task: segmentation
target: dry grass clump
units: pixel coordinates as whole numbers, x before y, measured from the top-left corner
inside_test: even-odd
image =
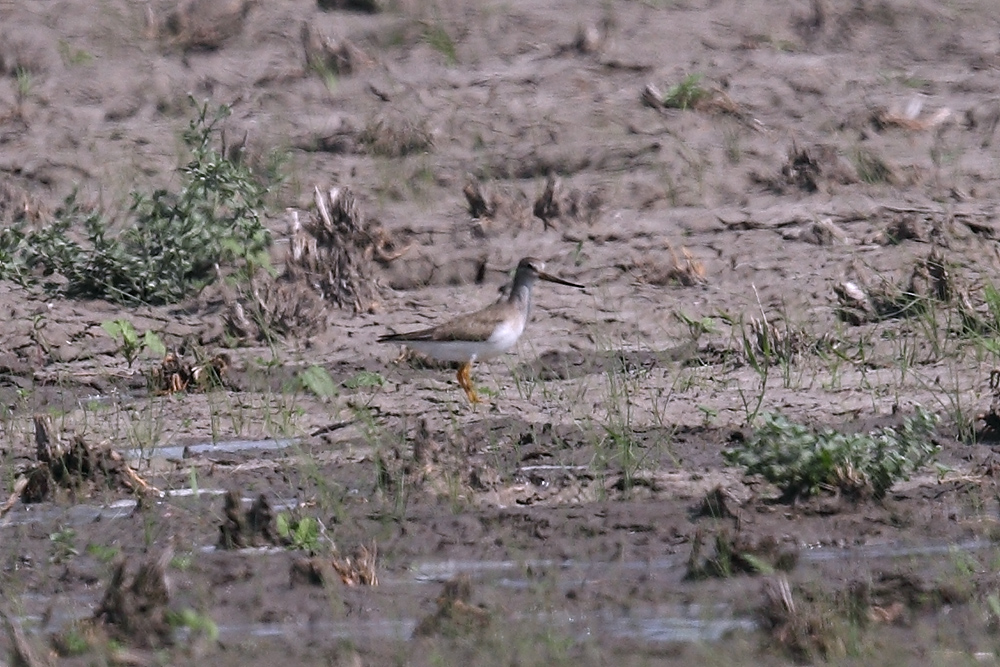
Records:
[[[729,490],[719,485],[705,494],[701,502],[693,511],[694,517],[706,517],[718,519],[740,519],[742,502]]]
[[[76,493],[89,493],[92,488],[123,489],[136,494],[160,493],[133,470],[119,453],[106,446],[90,445],[79,434],[67,439],[55,433],[49,415],[36,415],[34,419],[36,450],[36,460],[20,473],[15,482],[11,496],[0,508],[0,516],[6,514],[19,500],[25,504],[42,502],[51,498],[58,489],[64,489]]]
[[[978,441],[984,441],[993,442],[1000,441],[1000,369],[995,369],[990,372],[989,381],[989,386],[991,393],[991,403],[989,409],[984,413],[977,416],[977,420],[983,423],[982,428],[977,431],[976,437]]]
[[[635,263],[641,280],[649,285],[664,286],[670,284],[679,284],[683,286],[690,286],[707,283],[707,276],[704,264],[695,258],[691,252],[685,247],[680,248],[683,259],[679,258],[673,247],[668,244],[667,248],[671,261],[668,265],[646,256]]]
[[[415,121],[408,118],[394,118],[384,117],[370,120],[358,136],[359,143],[371,154],[383,157],[396,158],[403,157],[414,153],[430,151],[433,147],[433,137],[425,121]]]
[[[967,603],[975,591],[972,585],[927,582],[911,572],[889,572],[875,572],[870,579],[849,582],[842,590],[826,591],[811,586],[797,588],[795,596],[787,579],[783,576],[767,581],[762,590],[763,600],[757,610],[758,624],[766,634],[766,648],[777,648],[799,664],[813,664],[847,656],[850,641],[856,643],[862,634],[875,626],[892,624],[908,626],[914,622],[914,612]]]
[[[376,568],[378,550],[374,539],[370,545],[359,545],[352,554],[344,556],[336,554],[331,558],[318,556],[298,559],[292,563],[290,576],[293,584],[301,583],[322,586],[338,580],[343,584],[349,586],[379,586]]]
[[[468,205],[468,212],[473,219],[479,220],[481,229],[485,232],[488,227],[503,223],[507,228],[525,229],[531,226],[535,218],[542,220],[545,229],[554,228],[557,223],[570,224],[583,223],[592,226],[598,219],[604,204],[598,191],[584,192],[577,188],[564,188],[560,179],[550,173],[543,189],[534,202],[530,203],[527,194],[516,188],[505,188],[492,184],[486,184],[470,175],[462,189]]]
[[[804,330],[785,321],[751,317],[748,322],[744,334],[743,346],[745,355],[765,360],[771,363],[790,363],[807,351],[822,347],[827,341],[825,337],[818,339],[813,338]]]
[[[702,557],[705,535],[699,530],[693,538],[685,578],[692,580],[697,580],[709,578],[725,578],[743,574],[755,575],[772,573],[776,570],[791,571],[798,562],[798,553],[797,549],[784,546],[772,537],[764,537],[757,539],[751,539],[739,533],[732,534],[727,531],[716,533],[714,542],[715,550],[713,554]]]
[[[347,187],[334,187],[324,195],[317,187],[315,193],[317,211],[303,222],[294,216],[291,250],[286,266],[286,272],[290,279],[306,281],[327,301],[341,308],[352,308],[357,312],[370,311],[376,307],[378,290],[375,282],[373,261],[390,262],[401,256],[407,249],[397,250],[391,238],[381,228],[366,225],[352,192]]]
[[[489,626],[491,619],[489,611],[481,606],[471,604],[472,586],[468,575],[460,575],[445,583],[441,594],[436,601],[437,607],[435,611],[421,620],[414,630],[413,637],[426,637],[438,635],[449,636],[460,636],[483,630]]]
[[[885,245],[895,245],[907,240],[912,240],[920,242],[929,242],[936,227],[923,217],[911,212],[901,212],[893,216],[886,226],[885,230],[876,236],[874,241]]]
[[[732,115],[742,119],[745,115],[745,111],[720,88],[703,86],[701,82],[702,78],[701,74],[690,74],[664,92],[652,83],[646,85],[641,94],[641,99],[644,104],[658,110],[691,110],[707,113]]]
[[[925,131],[936,127],[950,120],[954,114],[949,108],[944,107],[931,114],[923,114],[923,99],[917,95],[909,101],[905,109],[895,105],[888,108],[878,108],[872,114],[873,123],[879,128],[896,127],[912,131]]]
[[[364,585],[369,586],[378,586],[378,580],[376,566],[378,551],[376,542],[372,540],[371,545],[358,545],[353,554],[345,556],[334,556],[332,563],[333,570],[337,573],[344,584],[350,586]]]
[[[793,145],[778,175],[774,176],[755,173],[750,174],[751,179],[777,194],[786,194],[796,191],[811,193],[826,191],[831,183],[848,184],[858,181],[857,174],[848,162],[842,158],[835,147],[821,144],[804,147]]]
[[[754,170],[748,175],[752,181],[765,187],[776,194],[784,195],[796,192],[814,193],[828,191],[833,184],[845,185],[857,182],[858,176],[852,164],[841,156],[834,146],[819,144],[803,147],[793,144],[784,163],[777,174],[762,174]]]
[[[37,222],[43,217],[43,210],[41,204],[24,189],[7,180],[0,181],[0,225],[6,226],[21,222]]]
[[[543,191],[536,200],[532,209],[534,216],[542,220],[545,230],[555,221],[566,222],[583,222],[589,225],[595,224],[600,215],[603,203],[600,194],[595,191],[585,193],[575,187],[565,192],[560,179],[549,173]]]
[[[147,7],[147,33],[150,38],[161,39],[169,46],[177,46],[185,50],[213,50],[221,48],[225,42],[239,35],[243,30],[246,18],[256,0],[182,0],[162,18],[154,14],[152,8]]]
[[[307,336],[316,332],[324,323],[325,304],[323,298],[305,282],[289,279],[287,275],[275,279],[267,275],[257,275],[240,292],[239,298],[228,297],[228,307],[222,317],[227,334],[241,340],[265,341],[275,336]]]
[[[223,316],[227,332],[239,338],[262,340],[278,335],[308,335],[324,324],[322,316],[326,303],[360,312],[373,312],[378,306],[378,288],[375,277],[375,262],[386,264],[400,258],[410,246],[400,248],[391,235],[378,223],[366,223],[352,192],[347,187],[334,187],[325,194],[315,188],[316,211],[301,221],[298,211],[292,211],[291,224],[292,239],[283,274],[275,277],[258,272],[237,297],[227,296],[227,311]]]
[[[814,152],[822,155],[814,157],[808,149],[798,149],[794,146],[781,170],[781,175],[785,182],[807,192],[815,192],[819,190],[819,181],[822,170],[822,164],[830,157],[827,153],[831,150],[828,146]]]
[[[843,653],[843,647],[836,634],[832,615],[811,600],[803,600],[801,604],[796,604],[787,579],[783,575],[765,583],[763,590],[764,600],[758,610],[758,620],[763,631],[768,635],[771,645],[776,645],[798,663],[811,663],[817,658],[825,658]]]
[[[251,506],[246,512],[242,512],[242,503],[238,492],[231,490],[226,493],[224,504],[224,519],[219,529],[218,548],[227,550],[251,547],[284,545],[276,529],[274,512],[264,494],[260,494]]]
[[[857,147],[850,156],[858,177],[862,182],[870,184],[898,184],[903,180],[891,164],[872,149],[865,147]]]
[[[578,53],[587,55],[600,53],[608,41],[610,33],[614,26],[614,20],[606,17],[597,23],[579,24],[573,40],[568,48]]]
[[[532,225],[532,216],[530,203],[526,194],[517,188],[500,186],[494,183],[484,183],[470,175],[463,189],[463,194],[466,199],[470,216],[479,222],[478,229],[484,236],[492,227],[498,230],[527,229]]]
[[[222,386],[224,382],[224,377],[231,365],[230,357],[226,353],[221,353],[202,363],[192,364],[174,353],[168,353],[164,358],[159,366],[150,371],[150,382],[154,391],[166,393],[205,391],[211,388]]]
[[[305,20],[301,28],[301,38],[306,66],[322,74],[333,74],[339,76],[346,76],[354,73],[372,64],[372,60],[360,49],[348,40],[336,40],[318,30]]]
[[[837,313],[841,320],[853,325],[893,318],[914,316],[924,312],[931,301],[950,303],[959,291],[940,251],[935,246],[926,258],[915,263],[907,280],[899,284],[879,278],[877,284],[867,285],[865,281],[843,281],[833,286],[838,302]]]
[[[442,438],[431,433],[427,420],[422,418],[412,439],[412,447],[394,448],[385,454],[377,454],[378,486],[385,494],[396,495],[412,491],[445,497],[454,491],[454,481],[462,477],[469,468],[468,462],[461,452],[461,443],[444,442]]]
[[[154,648],[170,644],[173,638],[174,625],[171,621],[169,607],[170,593],[165,572],[173,556],[173,549],[168,549],[157,558],[144,560],[130,577],[126,562],[123,558],[116,566],[110,583],[92,619],[104,625],[113,639],[132,645]]]

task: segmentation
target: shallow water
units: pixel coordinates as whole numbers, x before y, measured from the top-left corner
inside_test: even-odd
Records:
[[[606,562],[550,559],[474,561],[421,561],[404,570],[388,571],[380,575],[380,593],[388,592],[391,597],[426,599],[433,597],[437,584],[463,574],[474,581],[478,590],[503,589],[519,592],[538,586],[540,573],[549,573],[560,591],[603,582],[627,581],[637,573],[668,573],[680,580],[684,575],[687,558],[678,557],[643,561]],[[621,610],[606,608],[588,612],[553,611],[534,613],[514,610],[507,619],[566,632],[580,640],[621,639],[652,646],[677,643],[718,642],[737,632],[754,632],[758,626],[752,618],[735,614],[730,603],[637,603]],[[218,633],[227,639],[281,637],[297,640],[304,636],[319,635],[328,638],[409,641],[419,620],[404,614],[394,619],[390,610],[387,617],[303,622],[221,624]],[[933,557],[959,552],[972,552],[995,546],[991,541],[975,539],[957,543],[929,543],[918,545],[881,544],[848,548],[819,547],[802,550],[799,563],[822,563],[838,559],[867,561],[917,557]],[[54,632],[69,623],[89,616],[102,593],[96,589],[92,595],[56,596],[23,595],[24,613],[19,619],[34,631]],[[77,520],[101,511],[101,517],[114,518],[130,513],[133,503],[121,501],[104,508],[80,506],[63,511]],[[222,495],[221,489],[180,489],[168,494],[167,499],[206,495]],[[279,547],[243,549],[237,553],[264,558],[284,551]],[[11,526],[52,517],[54,510],[48,509],[29,517],[15,516]],[[205,545],[199,552],[215,551],[214,545]]]
[[[54,507],[48,504],[17,504],[0,522],[0,529],[52,521],[64,526],[78,526],[98,520],[111,520],[125,518],[131,515],[138,503],[136,499],[126,498],[104,505],[77,504],[69,507]],[[223,496],[227,490],[215,488],[180,488],[164,491],[163,496],[154,502],[162,504],[173,498],[185,498],[207,496]],[[274,511],[286,511],[299,506],[299,501],[295,499],[278,499],[270,504]],[[247,504],[254,502],[256,498],[243,497],[240,501]]]
[[[492,574],[527,570],[558,569],[563,577],[592,572],[608,573],[615,570],[638,571],[685,571],[688,559],[686,555],[645,561],[617,561],[613,563],[542,559],[515,561],[431,561],[414,564],[411,569],[416,580],[443,582],[461,574],[485,578]],[[995,542],[985,539],[971,539],[966,541],[955,543],[950,542],[917,544],[876,544],[852,547],[832,547],[822,546],[800,549],[799,562],[817,562],[906,558],[945,555],[957,552],[973,552],[997,546]],[[507,579],[508,585],[516,586],[529,583],[527,579]]]
[[[717,641],[733,632],[753,632],[757,626],[753,619],[733,617],[727,605],[716,605],[711,609],[694,605],[661,606],[617,615],[607,611],[579,614],[552,612],[536,614],[516,614],[512,620],[569,632],[580,640],[608,638],[627,639],[651,644]],[[415,618],[375,618],[332,621],[269,623],[221,624],[218,628],[220,637],[231,639],[254,637],[285,637],[296,640],[311,633],[339,639],[382,639],[405,642],[410,640],[419,621]],[[36,631],[57,632],[69,624],[90,617],[99,597],[79,596],[70,599],[60,596],[56,605],[55,598],[26,594],[21,600],[25,605],[43,612],[24,614],[17,619],[28,628]]]
[[[156,447],[145,449],[137,448],[122,450],[122,455],[130,460],[142,460],[151,458],[172,459],[180,459],[186,455],[199,455],[244,452],[279,451],[293,446],[301,442],[296,439],[235,440],[195,444],[196,445]]]

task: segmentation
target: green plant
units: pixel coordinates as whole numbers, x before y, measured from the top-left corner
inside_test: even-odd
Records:
[[[64,65],[78,65],[90,63],[93,59],[93,55],[86,50],[73,48],[67,41],[60,39],[57,44],[57,48],[61,59]]]
[[[743,466],[748,474],[759,474],[779,487],[787,500],[818,493],[825,489],[835,489],[882,498],[895,482],[908,478],[909,474],[932,462],[940,448],[930,439],[938,418],[918,406],[915,416],[906,418],[900,429],[885,428],[869,433],[848,434],[826,429],[817,432],[803,425],[792,422],[783,416],[766,413],[761,416],[761,424],[747,441],[722,453],[728,464]]]
[[[989,355],[995,357],[1000,356],[1000,308],[1000,291],[991,282],[987,282],[983,287],[981,295],[984,307],[982,311],[974,309],[970,304],[960,303],[958,309],[961,320],[961,331],[964,336],[973,340],[977,346]]]
[[[174,628],[186,628],[196,637],[204,637],[210,642],[214,642],[218,637],[218,626],[211,617],[204,613],[200,613],[190,608],[186,608],[179,611],[170,610],[166,611],[166,621]]]
[[[686,110],[693,107],[699,102],[705,99],[710,94],[701,84],[702,74],[689,74],[679,82],[673,85],[664,93],[661,101],[664,107]]]
[[[130,321],[123,319],[103,321],[101,327],[118,345],[119,351],[125,358],[130,368],[134,361],[143,350],[148,350],[159,356],[166,354],[166,349],[162,341],[155,332],[148,330],[144,333],[141,339]]]
[[[750,334],[747,326],[740,326],[742,348],[748,364],[757,373],[759,380],[759,387],[755,398],[748,396],[744,391],[742,387],[738,387],[738,393],[743,404],[745,416],[747,424],[752,424],[759,414],[766,395],[773,351],[770,347],[772,340],[766,336],[761,342]]]
[[[626,494],[631,491],[637,474],[646,454],[636,433],[634,424],[637,398],[646,370],[633,368],[625,354],[614,352],[608,356],[606,374],[608,385],[608,395],[605,403],[607,410],[606,420],[600,424],[598,452],[604,452],[606,462],[615,461],[621,470],[620,487]]]
[[[234,270],[240,279],[247,279],[261,268],[270,268],[269,257],[270,234],[261,219],[266,188],[257,181],[249,167],[238,160],[230,159],[223,139],[221,148],[214,147],[215,136],[222,134],[218,124],[230,112],[224,105],[210,116],[207,103],[197,107],[198,113],[182,136],[192,158],[181,170],[183,183],[178,193],[160,189],[150,195],[134,192],[130,210],[131,224],[118,234],[111,234],[110,225],[99,211],[83,209],[72,193],[55,215],[55,221],[42,229],[26,231],[24,227],[9,229],[0,234],[0,277],[33,283],[35,272],[59,278],[43,283],[47,291],[69,297],[97,298],[124,302],[173,303],[213,281],[226,266]],[[84,240],[79,242],[73,235],[82,232]]]
[[[279,536],[288,541],[291,548],[315,553],[319,550],[320,524],[315,518],[303,517],[296,520],[291,518],[286,514],[279,513],[276,520],[276,528]]]
[[[327,62],[322,58],[317,57],[315,58],[310,58],[308,62],[309,69],[316,73],[323,82],[328,91],[332,94],[336,92],[339,82],[338,71],[336,67]]]
[[[93,543],[88,543],[84,551],[89,555],[107,565],[116,558],[120,552],[119,547]]]
[[[182,572],[189,570],[195,561],[194,555],[189,552],[185,553],[174,555],[170,562],[170,567]]]
[[[706,427],[710,426],[714,420],[718,415],[718,410],[706,405],[698,405],[697,409],[702,413],[703,417],[702,424]]]
[[[688,315],[682,311],[673,311],[674,317],[688,328],[689,334],[692,342],[698,342],[702,335],[717,333],[718,329],[715,325],[712,317],[708,316],[696,319]]]
[[[70,657],[81,656],[91,650],[91,646],[86,634],[77,624],[74,624],[63,631],[52,636],[52,643],[57,653],[61,657]]]
[[[744,536],[723,531],[715,535],[714,543],[715,549],[714,553],[703,557],[702,553],[706,536],[699,530],[692,540],[685,579],[728,578],[743,573],[752,575],[773,574],[777,571],[792,571],[798,560],[797,550],[789,550],[772,538],[761,538],[754,540]]]
[[[299,374],[298,378],[301,386],[320,398],[325,398],[332,397],[337,395],[337,386],[327,370],[321,366],[317,365],[311,365]]]
[[[433,23],[424,24],[423,39],[429,46],[443,55],[448,65],[453,65],[458,63],[456,46],[454,41],[439,19]]]
[[[15,73],[16,79],[17,100],[19,106],[24,102],[30,93],[32,86],[32,80],[30,72],[22,66],[18,66]]]
[[[349,389],[353,389],[375,387],[382,387],[385,383],[385,378],[378,373],[369,371],[362,371],[344,382],[344,386]]]
[[[990,593],[986,599],[986,604],[990,621],[995,625],[1000,624],[1000,597],[995,593]]]
[[[50,553],[50,562],[55,563],[62,563],[79,554],[75,545],[76,531],[71,528],[62,528],[48,535],[51,546]]]
[[[892,181],[893,177],[893,173],[891,167],[879,156],[871,150],[864,148],[857,148],[851,155],[853,162],[860,180],[866,183],[871,184],[887,183]]]
[[[740,133],[738,129],[729,129],[724,132],[723,141],[726,157],[730,164],[734,165],[738,165],[742,158],[743,151],[740,142]]]

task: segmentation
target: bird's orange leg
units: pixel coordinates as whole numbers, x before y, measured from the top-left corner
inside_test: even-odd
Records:
[[[474,388],[470,375],[471,363],[463,363],[460,367],[457,373],[457,379],[460,386],[465,392],[470,402],[476,404],[481,402]]]

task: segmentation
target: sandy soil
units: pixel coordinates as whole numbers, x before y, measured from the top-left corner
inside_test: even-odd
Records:
[[[990,406],[995,346],[958,335],[960,294],[981,310],[983,287],[1000,274],[996,140],[1000,17],[988,0],[859,0],[851,3],[708,0],[526,3],[388,2],[376,13],[293,3],[46,2],[0,4],[0,219],[44,225],[70,192],[126,224],[130,192],[177,185],[182,130],[193,113],[188,97],[232,106],[226,137],[245,137],[250,161],[281,166],[268,217],[279,267],[289,248],[291,209],[309,214],[315,187],[348,186],[365,217],[405,253],[373,266],[377,298],[360,314],[328,306],[310,331],[267,346],[228,335],[225,299],[214,289],[177,306],[156,308],[53,299],[38,291],[0,283],[3,498],[35,455],[33,414],[48,413],[58,432],[114,447],[166,496],[136,502],[126,489],[63,491],[36,505],[16,504],[0,521],[2,611],[26,630],[24,650],[67,652],[67,631],[98,611],[120,558],[130,578],[144,560],[165,558],[170,608],[213,620],[218,636],[188,618],[181,633],[140,625],[113,643],[96,639],[75,661],[145,664],[626,664],[801,663],[824,658],[858,664],[994,664],[998,658],[996,454],[988,441],[969,438]],[[796,504],[779,503],[775,489],[724,464],[722,451],[744,437],[759,407],[814,425],[857,431],[899,422],[917,403],[940,414],[941,468],[925,470],[880,501],[827,497]],[[516,352],[473,370],[487,403],[469,406],[449,369],[399,358],[400,349],[374,342],[383,333],[421,327],[492,302],[519,259],[529,254],[586,290],[540,284],[532,321]],[[205,358],[225,350],[232,361],[224,388],[205,393],[151,394],[143,373],[160,362],[148,353],[131,369],[100,324],[121,317]],[[235,490],[244,510],[262,493],[276,512],[320,520],[322,563],[258,535],[243,550],[218,548],[225,490]],[[946,267],[950,294],[926,316],[883,318],[841,316],[837,291],[850,281],[872,294],[894,284],[924,296],[934,289],[934,266]],[[692,580],[690,555],[711,556],[718,534],[788,572]],[[330,569],[330,543],[343,558],[375,543],[378,586],[348,585]],[[742,336],[764,322],[790,352],[764,376],[750,362]],[[692,74],[708,96],[685,110],[650,104],[643,90],[666,92]],[[311,365],[323,366],[337,384],[336,396],[316,397],[296,380]],[[533,212],[550,174],[559,179],[546,220]],[[311,68],[306,52],[325,40],[337,57]],[[472,216],[466,188],[483,193],[489,213]]]

